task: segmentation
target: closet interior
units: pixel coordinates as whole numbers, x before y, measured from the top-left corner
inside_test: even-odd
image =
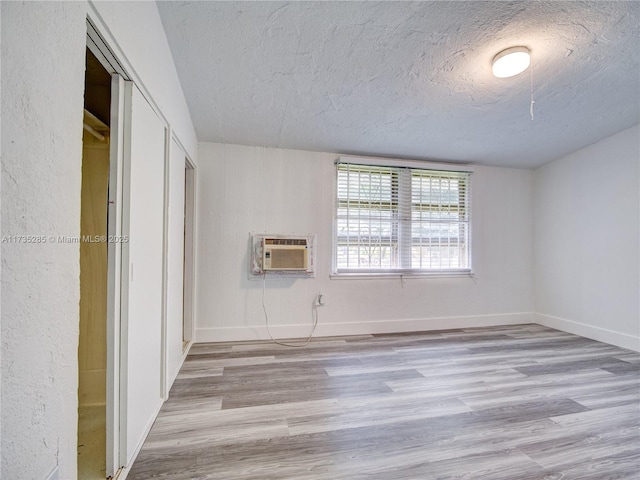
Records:
[[[107,301],[107,236],[108,216],[109,161],[109,133],[111,94],[111,76],[88,48],[86,54],[82,170],[80,244],[80,314],[78,360],[79,372],[78,405],[78,478],[93,480],[106,478],[106,397]]]

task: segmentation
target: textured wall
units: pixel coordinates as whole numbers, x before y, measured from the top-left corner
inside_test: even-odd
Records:
[[[2,235],[79,235],[80,205],[85,26],[85,4],[72,2],[24,3],[2,2]],[[75,478],[77,407],[77,359],[79,304],[79,244],[56,244],[49,241],[45,244],[3,243],[2,251],[2,479],[43,479],[60,461],[62,478]]]
[[[438,278],[401,280],[329,279],[331,273],[335,154],[202,143],[199,152],[197,242],[197,341],[264,337],[264,316],[261,303],[262,281],[248,280],[249,232],[266,233],[317,234],[317,276],[313,279],[267,279],[266,298],[271,324],[282,326],[273,330],[282,335],[305,335],[311,320],[311,304],[316,293],[326,294],[327,305],[320,310],[319,335],[438,328],[511,321],[528,321],[533,310],[532,287],[532,230],[531,213],[532,171],[477,166],[473,178],[473,259],[475,278]]]
[[[2,235],[79,235],[80,207],[83,99],[87,14],[95,21],[101,31],[114,36],[106,39],[118,57],[147,88],[187,150],[196,159],[195,135],[159,17],[154,3],[95,2],[96,9],[84,2],[1,2],[2,82],[1,98],[2,124]],[[43,479],[59,463],[61,479],[76,479],[77,377],[79,302],[79,244],[56,244],[48,242],[40,245],[3,243],[1,252],[2,300],[2,397],[1,414],[2,436],[2,461],[0,475],[3,479]]]
[[[551,326],[630,348],[640,349],[640,138],[640,127],[636,126],[544,166],[535,172],[535,271],[536,311],[540,313],[539,320]]]

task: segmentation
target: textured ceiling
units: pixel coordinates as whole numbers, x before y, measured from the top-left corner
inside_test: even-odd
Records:
[[[534,167],[588,145],[640,122],[640,2],[425,1],[421,2],[158,2],[158,6],[199,140],[206,141],[368,155],[468,162],[499,166]],[[496,79],[491,74],[491,59],[498,51],[519,44],[532,49],[533,75],[528,71],[510,79]],[[529,113],[532,81],[535,105],[533,122]]]

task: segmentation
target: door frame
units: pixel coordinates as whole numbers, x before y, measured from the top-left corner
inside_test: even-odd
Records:
[[[193,342],[195,287],[195,256],[194,252],[195,238],[195,164],[186,152],[184,147],[173,131],[167,134],[165,165],[165,217],[163,278],[164,282],[163,325],[163,396],[166,401],[169,397],[169,393],[178,373],[175,369],[175,364],[171,363],[175,358],[168,358],[175,353],[173,342],[177,339],[168,337],[170,324],[175,328],[173,315],[179,313],[169,309],[176,300],[172,295],[178,292],[169,292],[169,286],[177,288],[177,271],[170,263],[174,257],[176,248],[171,239],[178,217],[169,220],[171,210],[177,202],[182,201],[182,210],[180,214],[182,245],[180,256],[180,321],[182,331],[180,339],[182,345],[180,365],[184,361]],[[178,188],[173,183],[180,177],[184,188],[180,198],[172,196],[173,191]],[[172,169],[179,163],[185,177],[172,176]]]
[[[196,204],[197,168],[194,162],[185,153],[185,219],[184,260],[183,293],[183,340],[186,344],[183,350],[184,355],[188,351],[194,340],[195,322],[195,281],[196,267],[195,263],[196,237]]]
[[[105,459],[106,476],[115,478],[124,465],[121,461],[120,434],[122,426],[121,377],[124,366],[121,356],[121,340],[123,333],[121,326],[122,274],[122,243],[117,241],[107,243],[107,270],[106,367],[106,441]],[[125,86],[129,77],[96,27],[90,16],[87,16],[87,47],[98,59],[104,68],[112,75],[111,84],[109,167],[108,215],[107,238],[122,239],[123,193],[123,169],[126,125],[125,112]]]

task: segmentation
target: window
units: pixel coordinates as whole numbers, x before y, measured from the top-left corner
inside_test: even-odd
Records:
[[[351,163],[337,163],[337,187],[335,240],[335,273],[413,273],[417,274],[440,273],[470,273],[470,172],[433,170],[405,167],[366,165]]]

